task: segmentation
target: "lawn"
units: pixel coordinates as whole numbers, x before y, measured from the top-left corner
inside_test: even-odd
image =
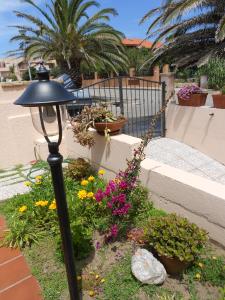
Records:
[[[114,180],[109,182],[104,179],[104,169],[96,173],[87,162],[79,160],[69,162],[69,167],[64,170],[66,190],[71,224],[73,243],[76,259],[78,281],[83,295],[83,299],[121,300],[138,299],[166,299],[224,300],[225,272],[225,251],[209,242],[207,240],[205,231],[190,223],[186,219],[155,209],[149,198],[148,191],[142,187],[134,176],[129,177],[129,173],[121,172]],[[41,163],[44,173],[35,178],[29,177],[25,184],[30,187],[30,193],[23,195],[18,195],[0,205],[0,214],[5,215],[10,231],[4,240],[7,245],[21,248],[34,274],[40,283],[45,300],[63,300],[69,298],[56,211],[56,205],[52,189],[51,179],[48,169]],[[160,286],[143,284],[134,278],[131,271],[131,258],[138,246],[149,250],[153,248],[160,253],[176,257],[189,262],[189,267],[178,275],[174,276],[169,275],[164,283]],[[37,164],[34,169],[39,168],[41,164]]]

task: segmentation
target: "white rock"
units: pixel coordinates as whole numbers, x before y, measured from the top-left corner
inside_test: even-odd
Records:
[[[167,274],[165,269],[163,265],[148,251],[145,249],[141,249],[139,248],[132,257],[131,263],[131,267],[133,275],[140,281],[143,283],[148,284],[160,284],[164,282],[166,278]]]

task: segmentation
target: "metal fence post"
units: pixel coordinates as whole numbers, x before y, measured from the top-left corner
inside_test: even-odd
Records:
[[[123,88],[122,81],[122,77],[118,77],[119,87],[119,93],[120,107],[121,115],[124,115],[124,109],[123,94]]]
[[[165,137],[166,131],[166,114],[165,110],[166,96],[166,83],[164,82],[161,83],[162,87],[162,105],[163,111],[161,115],[161,136],[164,137]]]

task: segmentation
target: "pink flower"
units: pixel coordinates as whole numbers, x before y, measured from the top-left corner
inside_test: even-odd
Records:
[[[102,190],[100,188],[95,195],[95,198],[97,202],[101,202],[103,200],[104,196],[104,194]]]
[[[121,181],[119,184],[119,188],[124,189],[126,189],[128,186],[126,182],[125,181]]]
[[[185,100],[189,100],[192,94],[197,94],[202,93],[202,91],[199,87],[195,85],[190,85],[192,86],[186,86],[180,89],[178,93],[178,97]]]
[[[117,238],[118,232],[118,228],[117,224],[115,224],[111,226],[110,231],[111,236],[115,238],[116,236]]]

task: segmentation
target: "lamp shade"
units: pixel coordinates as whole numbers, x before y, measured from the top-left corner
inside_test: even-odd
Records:
[[[31,83],[25,91],[13,104],[29,107],[45,106],[52,105],[61,105],[71,101],[75,100],[75,96],[71,93],[66,90],[59,82],[49,80],[49,72],[44,66],[42,62],[37,72],[38,81]]]

